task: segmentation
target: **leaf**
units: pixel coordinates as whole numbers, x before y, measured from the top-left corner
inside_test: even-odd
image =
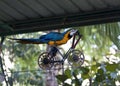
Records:
[[[75,86],[81,86],[82,82],[80,81],[78,80],[80,79],[73,79],[72,82],[73,84],[74,82]]]
[[[57,75],[56,78],[62,82],[63,82],[68,79],[68,76],[66,75]]]
[[[64,83],[63,86],[72,86],[66,83]]]
[[[104,73],[103,69],[98,69],[98,74],[103,75]]]
[[[83,73],[84,74],[88,74],[89,73],[89,69],[87,67],[83,67],[81,68]]]
[[[71,72],[71,70],[70,69],[66,69],[65,72],[65,76],[66,74],[68,78],[71,78],[72,77]]]
[[[95,82],[95,81],[91,84],[94,86],[99,86],[98,82]]]
[[[91,68],[92,71],[96,72],[96,70],[97,70],[99,66],[95,65],[92,65]]]
[[[107,71],[113,72],[116,71],[116,70],[119,66],[119,64],[109,64],[107,63],[106,67]]]
[[[82,75],[81,75],[83,79],[86,79],[90,77],[89,74],[89,69],[87,67],[83,67],[81,68],[82,72]]]
[[[88,79],[90,77],[89,74],[83,74],[80,76],[84,79]]]
[[[105,76],[100,74],[97,74],[95,80],[95,81],[100,82],[102,82],[105,78]]]

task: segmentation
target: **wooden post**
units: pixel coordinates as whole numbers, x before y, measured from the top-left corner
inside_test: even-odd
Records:
[[[58,84],[57,80],[55,76],[56,76],[58,72],[59,71],[55,69],[55,66],[54,66],[49,70],[45,70],[47,71],[46,76],[46,86],[58,86]],[[48,51],[48,53],[51,48],[51,46],[47,45],[47,47],[46,51]],[[59,31],[58,29],[57,32]]]
[[[46,70],[46,79],[45,83],[46,81],[46,86],[58,86],[57,80],[55,76],[56,74],[57,69],[56,71],[54,67],[54,65],[50,70]],[[52,46],[47,45],[47,51],[49,51],[51,47]]]

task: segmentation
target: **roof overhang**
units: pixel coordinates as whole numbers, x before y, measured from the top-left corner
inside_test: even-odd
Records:
[[[97,9],[96,7],[96,10],[87,11],[82,13],[80,10],[80,12],[65,14],[59,15],[59,14],[55,16],[43,17],[39,17],[28,19],[15,20],[7,21],[1,21],[0,28],[0,36],[13,35],[15,34],[26,33],[40,31],[56,29],[66,28],[68,27],[72,27],[88,25],[99,24],[103,23],[116,22],[120,21],[120,6],[118,7],[112,7],[111,5],[111,8]]]

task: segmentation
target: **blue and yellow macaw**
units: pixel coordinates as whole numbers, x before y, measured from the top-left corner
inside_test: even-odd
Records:
[[[42,34],[39,38],[35,39],[31,38],[32,39],[20,39],[12,38],[12,40],[15,40],[20,43],[27,44],[44,44],[45,43],[52,46],[53,45],[57,45],[55,46],[60,45],[67,43],[67,42],[71,37],[72,39],[72,36],[78,31],[76,30],[68,30],[62,33],[56,32],[51,32],[47,34],[43,35]]]

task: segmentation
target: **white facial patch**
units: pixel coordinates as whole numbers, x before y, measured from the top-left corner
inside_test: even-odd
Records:
[[[70,32],[70,36],[72,36],[78,31],[76,30],[71,30]]]

